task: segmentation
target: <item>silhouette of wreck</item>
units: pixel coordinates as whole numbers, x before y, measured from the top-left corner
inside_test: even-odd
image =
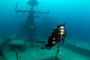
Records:
[[[36,27],[34,21],[35,18],[39,18],[41,14],[45,14],[45,15],[48,15],[49,11],[46,12],[34,11],[34,6],[37,6],[39,4],[37,0],[30,0],[30,1],[28,1],[27,4],[31,6],[31,10],[28,11],[25,11],[26,10],[22,11],[22,10],[17,10],[17,7],[18,7],[18,3],[16,5],[15,11],[16,11],[16,17],[28,17],[28,18],[25,24],[25,26],[23,27],[22,34],[21,35],[23,35],[26,29],[27,26],[29,30],[28,33],[29,33],[29,37],[31,38],[29,39],[31,44],[31,47],[33,47],[34,45],[33,42],[36,41],[35,37],[36,38],[36,33],[35,33]],[[29,15],[26,14],[29,13]],[[21,14],[20,16],[19,14]],[[43,18],[42,16],[41,18]],[[36,14],[37,14],[37,15]],[[35,16],[36,15],[36,16]]]

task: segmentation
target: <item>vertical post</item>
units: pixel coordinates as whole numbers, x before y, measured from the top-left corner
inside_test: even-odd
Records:
[[[19,60],[18,55],[16,49],[15,51],[17,60]]]
[[[58,56],[59,50],[59,42],[57,42],[57,49],[56,58]]]
[[[30,23],[30,34],[31,40],[30,38],[31,46],[32,48],[33,46],[34,34],[35,29],[34,26],[34,14],[33,10],[34,6],[32,4],[31,8],[31,12],[29,20],[30,19],[31,20]]]

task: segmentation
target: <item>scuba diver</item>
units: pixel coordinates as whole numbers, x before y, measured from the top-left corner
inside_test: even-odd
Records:
[[[48,44],[46,44],[45,43],[45,41],[38,41],[38,43],[42,43],[45,44],[45,46],[46,47],[41,47],[41,49],[43,49],[47,48],[49,50],[57,43],[61,42],[62,40],[65,45],[64,41],[65,41],[66,32],[65,27],[65,22],[64,24],[58,25],[57,28],[55,28],[48,39]]]

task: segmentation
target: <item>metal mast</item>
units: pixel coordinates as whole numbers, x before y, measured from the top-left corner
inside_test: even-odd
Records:
[[[33,7],[39,4],[37,0],[31,0],[26,3],[29,3],[27,4],[31,6],[31,10],[29,11],[27,11],[17,10],[18,3],[17,2],[15,10],[17,14],[16,16],[19,17],[28,17],[28,20],[27,20],[22,33],[24,33],[26,27],[29,25],[28,29],[30,30],[28,32],[30,37],[31,47],[35,46],[33,44],[35,37],[36,39],[35,34],[36,36],[35,32],[36,28],[35,30],[34,18],[39,17],[41,17],[38,15],[42,14],[46,14],[46,15],[50,12],[44,12],[36,11],[32,10],[35,8]],[[21,13],[21,16],[18,15],[18,13]],[[29,13],[29,15],[26,15],[26,13]],[[35,17],[36,12],[37,14]]]

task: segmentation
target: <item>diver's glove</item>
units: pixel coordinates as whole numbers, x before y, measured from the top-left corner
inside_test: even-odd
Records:
[[[52,39],[55,40],[55,38]]]

